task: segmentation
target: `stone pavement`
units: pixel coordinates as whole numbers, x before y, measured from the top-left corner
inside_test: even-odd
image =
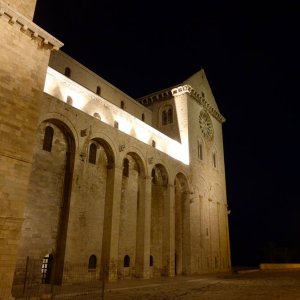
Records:
[[[187,300],[194,299],[217,300],[229,300],[242,299],[261,300],[259,299],[272,300],[276,299],[285,300],[300,300],[300,270],[270,271],[257,271],[251,272],[212,274],[208,274],[196,276],[181,276],[174,278],[157,278],[149,280],[124,280],[107,284],[104,296],[104,300],[136,300],[141,299],[152,300],[156,299],[163,300],[180,299]],[[100,288],[86,287],[84,292],[77,287],[71,286],[65,286],[56,292],[55,299],[75,299],[79,300],[102,299],[102,294]]]

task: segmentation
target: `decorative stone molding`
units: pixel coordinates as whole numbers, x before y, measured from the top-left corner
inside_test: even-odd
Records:
[[[87,128],[80,131],[80,136],[83,137],[87,136]]]
[[[143,105],[148,106],[146,105],[151,105],[153,102],[158,101],[170,99],[172,97],[172,93],[170,88],[168,89],[163,90],[159,92],[158,92],[148,95],[145,97],[136,100]]]
[[[78,155],[80,156],[80,160],[83,162],[84,162],[87,155],[85,152],[82,152]]]
[[[212,106],[206,101],[205,96],[204,94],[201,95],[194,90],[190,85],[182,85],[184,86],[179,86],[170,90],[172,91],[172,95],[175,96],[181,95],[187,93],[188,93],[202,106],[217,120],[221,123],[223,123],[225,122],[225,118]]]
[[[25,17],[21,14],[13,10],[11,7],[0,1],[0,17],[6,17],[8,18],[8,22],[12,25],[19,25],[22,32],[30,35],[34,39],[40,39],[42,43],[43,46],[46,46],[50,48],[48,49],[59,50],[63,45],[64,44],[48,33],[30,20]]]
[[[172,88],[167,89],[153,94],[148,95],[145,97],[136,100],[140,103],[146,106],[151,105],[154,101],[165,100],[175,96],[178,96],[183,94],[188,93],[202,106],[217,120],[221,123],[225,123],[225,118],[212,106],[206,101],[204,93],[198,94],[192,86],[188,85],[182,85],[178,86],[175,86]]]
[[[119,145],[119,152],[123,152],[125,149],[125,145],[123,144],[121,145]]]
[[[148,160],[148,164],[153,164],[154,157],[153,159],[153,157],[149,157]]]

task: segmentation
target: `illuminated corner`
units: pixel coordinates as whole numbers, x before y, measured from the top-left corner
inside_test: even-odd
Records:
[[[182,143],[172,139],[119,107],[113,104],[108,100],[94,93],[48,66],[44,89],[44,92],[66,103],[69,96],[72,98],[72,106],[92,116],[97,112],[101,117],[101,122],[102,122],[114,127],[115,122],[118,122],[118,130],[128,135],[133,137],[142,142],[151,146],[154,139],[155,143],[155,148],[176,159],[189,166],[189,158],[188,137],[187,132],[183,131],[182,135],[184,138]]]

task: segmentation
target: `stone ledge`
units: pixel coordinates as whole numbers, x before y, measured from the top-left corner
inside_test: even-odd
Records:
[[[197,93],[195,89],[192,86],[188,85],[183,85],[172,89],[171,91],[173,96],[175,96],[183,94],[188,93],[203,107],[217,120],[221,123],[224,123],[226,119],[210,104],[206,101],[205,97]]]
[[[261,270],[276,270],[293,269],[300,269],[300,263],[263,263],[259,266]]]
[[[8,18],[8,22],[12,25],[16,24],[20,26],[23,33],[28,33],[32,36],[31,37],[35,39],[40,38],[43,46],[48,46],[50,49],[59,50],[59,48],[63,46],[63,43],[48,33],[30,20],[25,17],[21,14],[13,10],[12,8],[0,1],[0,17],[4,16]]]

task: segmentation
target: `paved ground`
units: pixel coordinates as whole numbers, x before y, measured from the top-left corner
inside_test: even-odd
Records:
[[[130,299],[159,299],[163,300],[176,299],[184,299],[188,300],[193,299],[218,300],[251,299],[255,300],[262,299],[272,300],[276,299],[293,300],[300,299],[300,271],[258,271],[256,272],[237,274],[222,274],[211,276],[205,276],[176,278],[175,281],[166,280],[165,282],[155,283],[128,289],[115,287],[107,291],[105,299],[109,300]]]
[[[183,277],[154,279],[148,280],[124,280],[107,284],[104,297],[105,300],[138,300],[142,299],[151,300],[157,299],[162,300],[172,300],[170,299],[183,300],[199,299],[210,300],[233,300],[238,299],[249,300],[258,300],[262,299],[267,300],[300,300],[300,270],[292,270],[288,271],[259,271],[243,273],[228,274],[220,274]],[[100,288],[86,287],[75,287],[69,286],[56,293],[55,299],[74,299],[79,300],[102,299]]]

